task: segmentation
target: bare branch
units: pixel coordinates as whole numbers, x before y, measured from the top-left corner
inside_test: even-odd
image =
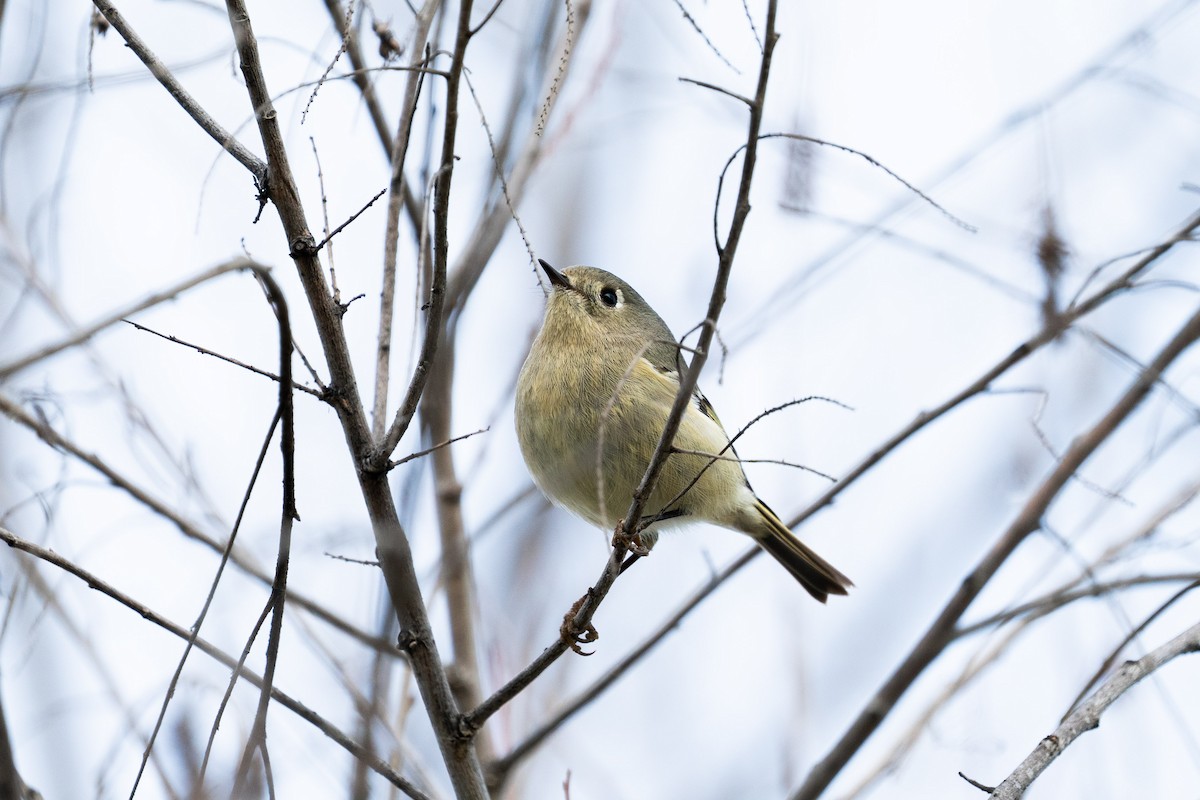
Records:
[[[79,445],[56,431],[47,424],[27,413],[19,404],[0,393],[0,413],[31,431],[51,447],[62,451],[87,464],[132,498],[175,526],[185,536],[202,544],[217,553],[223,552],[223,545],[164,501],[156,498],[94,454],[86,451]],[[394,643],[375,637],[331,613],[323,605],[289,588],[287,598],[288,602],[307,611],[339,631],[377,652],[398,655]],[[247,557],[235,550],[231,557],[234,564],[261,583],[269,586],[273,579]]]
[[[198,345],[158,331],[128,319],[121,320],[139,331],[146,332],[158,337],[194,350],[201,354],[210,356],[234,365],[253,373],[277,381],[281,380],[278,375]],[[319,399],[323,397],[323,392],[293,381],[293,389],[309,394]]]
[[[266,274],[267,268],[248,259],[241,258],[220,264],[118,310],[59,341],[0,366],[0,381],[29,366],[44,360],[53,355],[87,341],[98,333],[132,315],[171,299],[194,287],[226,273],[239,270],[251,270]]]
[[[400,459],[394,461],[390,461],[388,466],[389,470],[408,462],[432,453],[451,444],[471,437],[489,431],[491,428],[483,428],[475,431],[450,438],[440,442],[432,446],[410,454]]]
[[[391,151],[391,177],[384,238],[384,265],[380,298],[380,312],[376,356],[375,392],[372,416],[372,434],[379,442],[385,437],[392,343],[400,212],[408,193],[404,173],[411,133],[423,80],[423,73],[413,72],[406,83],[402,112]],[[430,55],[420,55],[426,50],[431,24],[438,5],[438,0],[427,0],[418,14],[409,50],[414,54],[414,66],[426,63]],[[426,252],[424,233],[420,233],[419,252]],[[420,263],[416,273],[421,274]]]
[[[137,34],[109,0],[92,0],[95,6],[122,37],[130,48],[153,75],[197,124],[240,163],[248,169],[259,183],[265,182],[268,165],[252,153],[209,115],[178,81],[167,67],[157,57]]]
[[[392,141],[387,120],[371,79],[372,69],[367,67],[358,38],[352,32],[341,27],[347,17],[341,6],[340,0],[325,0],[325,5],[333,23],[343,35],[343,45],[353,67],[350,76],[361,93],[378,140],[385,153],[390,157]],[[401,190],[404,205],[414,228],[419,228],[420,212],[416,199],[409,186],[405,183]],[[408,69],[401,67],[383,66],[379,70]]]
[[[955,626],[969,605],[1025,538],[1039,528],[1045,511],[1076,471],[1141,403],[1170,364],[1200,336],[1200,315],[1200,310],[1191,316],[1115,404],[1090,430],[1077,438],[1054,469],[1031,496],[1004,533],[967,577],[922,637],[825,757],[815,765],[805,781],[791,796],[792,800],[815,800],[879,725],[907,690],[953,638]]]
[[[1030,754],[991,794],[992,800],[1018,800],[1047,767],[1081,735],[1097,727],[1104,712],[1119,698],[1144,678],[1179,656],[1200,651],[1200,622],[1136,661],[1127,662],[1098,688],[1096,692],[1065,719],[1055,731],[1042,740]]]
[[[673,1],[685,19],[696,33],[701,37],[711,52],[715,54],[719,60],[735,73],[740,75],[741,71],[736,68],[719,50],[692,16],[683,5],[681,0],[673,0]],[[764,54],[769,46],[759,48]]]
[[[278,320],[280,372],[278,411],[281,427],[281,443],[283,490],[279,539],[275,574],[266,608],[271,610],[271,623],[260,697],[253,725],[245,747],[235,783],[234,795],[248,778],[253,755],[257,751],[261,753],[265,768],[269,771],[266,743],[266,722],[282,633],[293,524],[298,518],[295,494],[295,445],[292,382],[292,338],[288,306],[281,288],[268,273],[258,273]]]
[[[170,681],[153,728],[144,749],[141,763],[130,793],[131,797],[136,793],[148,761],[185,666],[209,612],[222,576],[227,565],[248,504],[267,454],[270,443],[280,420],[278,408],[264,439],[226,545],[210,585],[209,592],[193,625],[184,650],[180,657]],[[208,759],[207,749],[196,780],[199,786],[203,781],[204,767]],[[210,746],[216,731],[214,723],[214,733],[210,737]]]
[[[857,149],[809,136],[799,134],[779,132],[764,134],[762,139],[779,138],[785,138],[798,141],[802,141],[833,148],[860,157],[876,168],[880,169],[922,200],[937,210],[954,224],[971,233],[977,232],[977,228],[953,214],[911,183],[871,156]]]
[[[753,107],[753,101],[742,95],[714,84],[686,77],[679,77],[678,81],[691,84],[723,94],[739,101],[749,107]]]
[[[375,194],[365,205],[352,215],[344,222],[325,236],[322,240],[315,245],[316,250],[321,250],[329,243],[331,239],[343,230],[368,209],[387,191],[386,187]]]
[[[268,158],[268,193],[278,212],[326,354],[333,388],[340,401],[335,404],[350,451],[358,467],[358,478],[371,521],[382,571],[402,631],[400,644],[411,660],[412,669],[449,775],[460,800],[481,800],[487,796],[477,755],[460,731],[458,710],[436,646],[408,543],[387,478],[386,459],[374,442],[358,390],[340,313],[327,288],[291,169],[279,124],[266,83],[258,49],[244,0],[227,0],[226,4],[250,98]],[[447,254],[446,207],[449,176],[441,186],[437,205],[438,224],[435,228],[435,262]],[[460,11],[458,43],[454,59],[460,71],[471,2],[463,2]],[[453,99],[447,113],[444,160],[453,163]],[[454,98],[458,83],[452,70],[448,97]]]
[[[403,402],[375,456],[376,460],[385,463],[410,424],[427,381],[442,330],[442,319],[444,310],[449,253],[448,223],[450,194],[455,160],[454,151],[457,134],[459,90],[463,71],[463,59],[470,36],[469,19],[472,1],[465,0],[461,5],[451,66],[447,82],[446,104],[440,165],[433,178],[434,190],[433,215],[434,219],[433,242],[433,275],[425,321],[426,331],[419,358]]]

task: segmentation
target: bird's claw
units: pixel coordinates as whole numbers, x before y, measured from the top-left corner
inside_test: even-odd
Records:
[[[598,640],[599,634],[595,627],[590,622],[581,628],[575,624],[575,618],[583,604],[588,598],[588,594],[576,601],[564,617],[560,630],[560,636],[573,652],[582,656],[591,656],[595,651],[588,652],[583,650],[581,645],[590,644]]]
[[[650,551],[644,544],[640,533],[630,534],[625,532],[624,523],[618,526],[613,538],[612,543],[613,547],[623,547],[630,553],[639,557],[644,557],[649,555]]]

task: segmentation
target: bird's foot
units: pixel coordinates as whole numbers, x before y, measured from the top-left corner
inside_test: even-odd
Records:
[[[623,521],[616,529],[612,542],[613,547],[622,547],[634,556],[643,557],[649,555],[650,549],[644,543],[641,533],[628,534],[625,530]]]
[[[575,618],[583,605],[589,598],[590,592],[574,603],[564,617],[560,630],[560,636],[572,651],[581,656],[591,656],[595,651],[588,652],[583,650],[581,645],[590,644],[598,640],[599,634],[595,627],[590,622],[581,628],[575,623]]]

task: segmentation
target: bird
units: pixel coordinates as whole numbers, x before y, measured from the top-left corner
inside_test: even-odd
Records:
[[[539,258],[549,285],[543,321],[521,370],[516,388],[515,421],[520,449],[535,484],[553,502],[601,529],[613,530],[628,507],[662,433],[686,368],[682,350],[665,322],[630,284],[603,269],[577,265],[559,271]],[[648,553],[662,530],[693,522],[706,522],[745,534],[782,565],[810,595],[824,604],[830,595],[846,595],[852,582],[798,538],[754,492],[711,403],[697,389],[687,407],[657,483],[646,504],[638,540]]]

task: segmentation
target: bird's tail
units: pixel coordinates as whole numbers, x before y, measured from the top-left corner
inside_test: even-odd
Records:
[[[802,542],[778,517],[766,504],[759,499],[754,507],[761,516],[764,523],[751,533],[757,544],[787,569],[814,598],[824,604],[830,594],[846,595],[853,582]]]

